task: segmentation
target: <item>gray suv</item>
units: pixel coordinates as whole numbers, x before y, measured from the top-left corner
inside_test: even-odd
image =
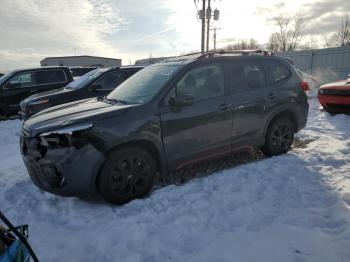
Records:
[[[134,75],[105,97],[95,98],[66,104],[46,109],[24,122],[21,141],[21,150],[25,164],[32,180],[38,187],[55,194],[66,196],[86,196],[98,191],[106,200],[119,204],[146,195],[151,189],[157,176],[166,176],[172,171],[190,164],[230,154],[237,148],[245,146],[259,147],[266,155],[271,156],[286,153],[291,147],[295,133],[305,127],[309,108],[305,92],[308,88],[291,64],[283,58],[252,53],[241,55],[222,53],[208,53],[203,55],[197,54],[173,58],[147,67]]]

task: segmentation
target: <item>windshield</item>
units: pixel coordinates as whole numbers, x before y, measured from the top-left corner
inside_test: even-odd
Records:
[[[149,66],[141,70],[132,76],[120,85],[106,97],[110,100],[118,100],[127,102],[132,103],[144,103],[150,101],[159,91],[164,85],[183,65],[164,65],[159,64],[155,65]]]
[[[11,71],[13,72],[10,72],[6,74],[1,77],[0,78],[0,85],[1,85],[7,81],[16,71]]]
[[[90,83],[101,75],[110,69],[106,68],[104,69],[96,69],[85,74],[74,81],[70,83],[65,87],[68,89],[79,89],[85,86]]]

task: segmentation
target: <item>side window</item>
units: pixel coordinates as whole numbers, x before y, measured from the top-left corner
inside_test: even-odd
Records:
[[[123,82],[124,81],[123,72],[112,72],[103,76],[94,83],[96,85],[100,85],[102,89],[113,89]]]
[[[173,93],[186,93],[192,95],[194,98],[194,100],[202,100],[215,97],[222,96],[224,93],[224,70],[222,64],[212,64],[210,65],[202,66],[194,69],[185,74],[176,85]]]
[[[265,61],[266,64],[268,68],[270,77],[270,80],[272,84],[277,83],[283,80],[288,78],[291,74],[289,70],[283,65],[275,61]]]
[[[254,90],[262,88],[266,85],[266,80],[265,73],[263,69],[260,64],[254,61],[245,61],[241,62],[237,61],[233,61],[235,62],[231,62],[231,77],[233,85],[234,92],[241,92]]]
[[[32,86],[36,85],[36,81],[35,74],[34,72],[30,72],[26,71],[28,72],[20,72],[10,79],[9,84],[9,88],[20,88]]]
[[[37,83],[38,85],[53,84],[63,83],[67,81],[64,71],[59,69],[55,69],[57,70],[44,70],[36,71],[37,79]]]

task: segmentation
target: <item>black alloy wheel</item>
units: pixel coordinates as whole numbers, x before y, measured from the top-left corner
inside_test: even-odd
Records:
[[[278,155],[283,154],[289,151],[293,142],[294,138],[294,130],[293,126],[291,122],[288,118],[278,118],[271,124],[267,132],[265,144],[262,149],[263,153],[268,156]]]
[[[134,199],[142,197],[146,195],[152,189],[156,175],[156,165],[152,156],[146,151],[140,148],[124,148],[113,153],[107,160],[101,170],[98,183],[101,195],[108,201],[115,204],[121,204],[126,203]]]

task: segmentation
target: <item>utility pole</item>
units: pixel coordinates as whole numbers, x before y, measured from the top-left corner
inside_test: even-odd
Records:
[[[209,49],[209,41],[210,23],[211,15],[212,11],[211,13],[211,8],[210,4],[211,0],[208,0],[208,7],[205,13],[206,14],[207,22],[207,27],[206,44],[206,50],[208,53]]]
[[[202,0],[202,13],[201,17],[202,23],[201,40],[201,53],[204,53],[205,47],[205,16],[206,4],[206,0]]]
[[[214,45],[214,51],[216,51],[216,44],[217,34],[217,30],[218,30],[222,29],[220,28],[215,27],[214,29],[210,29],[214,31],[213,43]]]

